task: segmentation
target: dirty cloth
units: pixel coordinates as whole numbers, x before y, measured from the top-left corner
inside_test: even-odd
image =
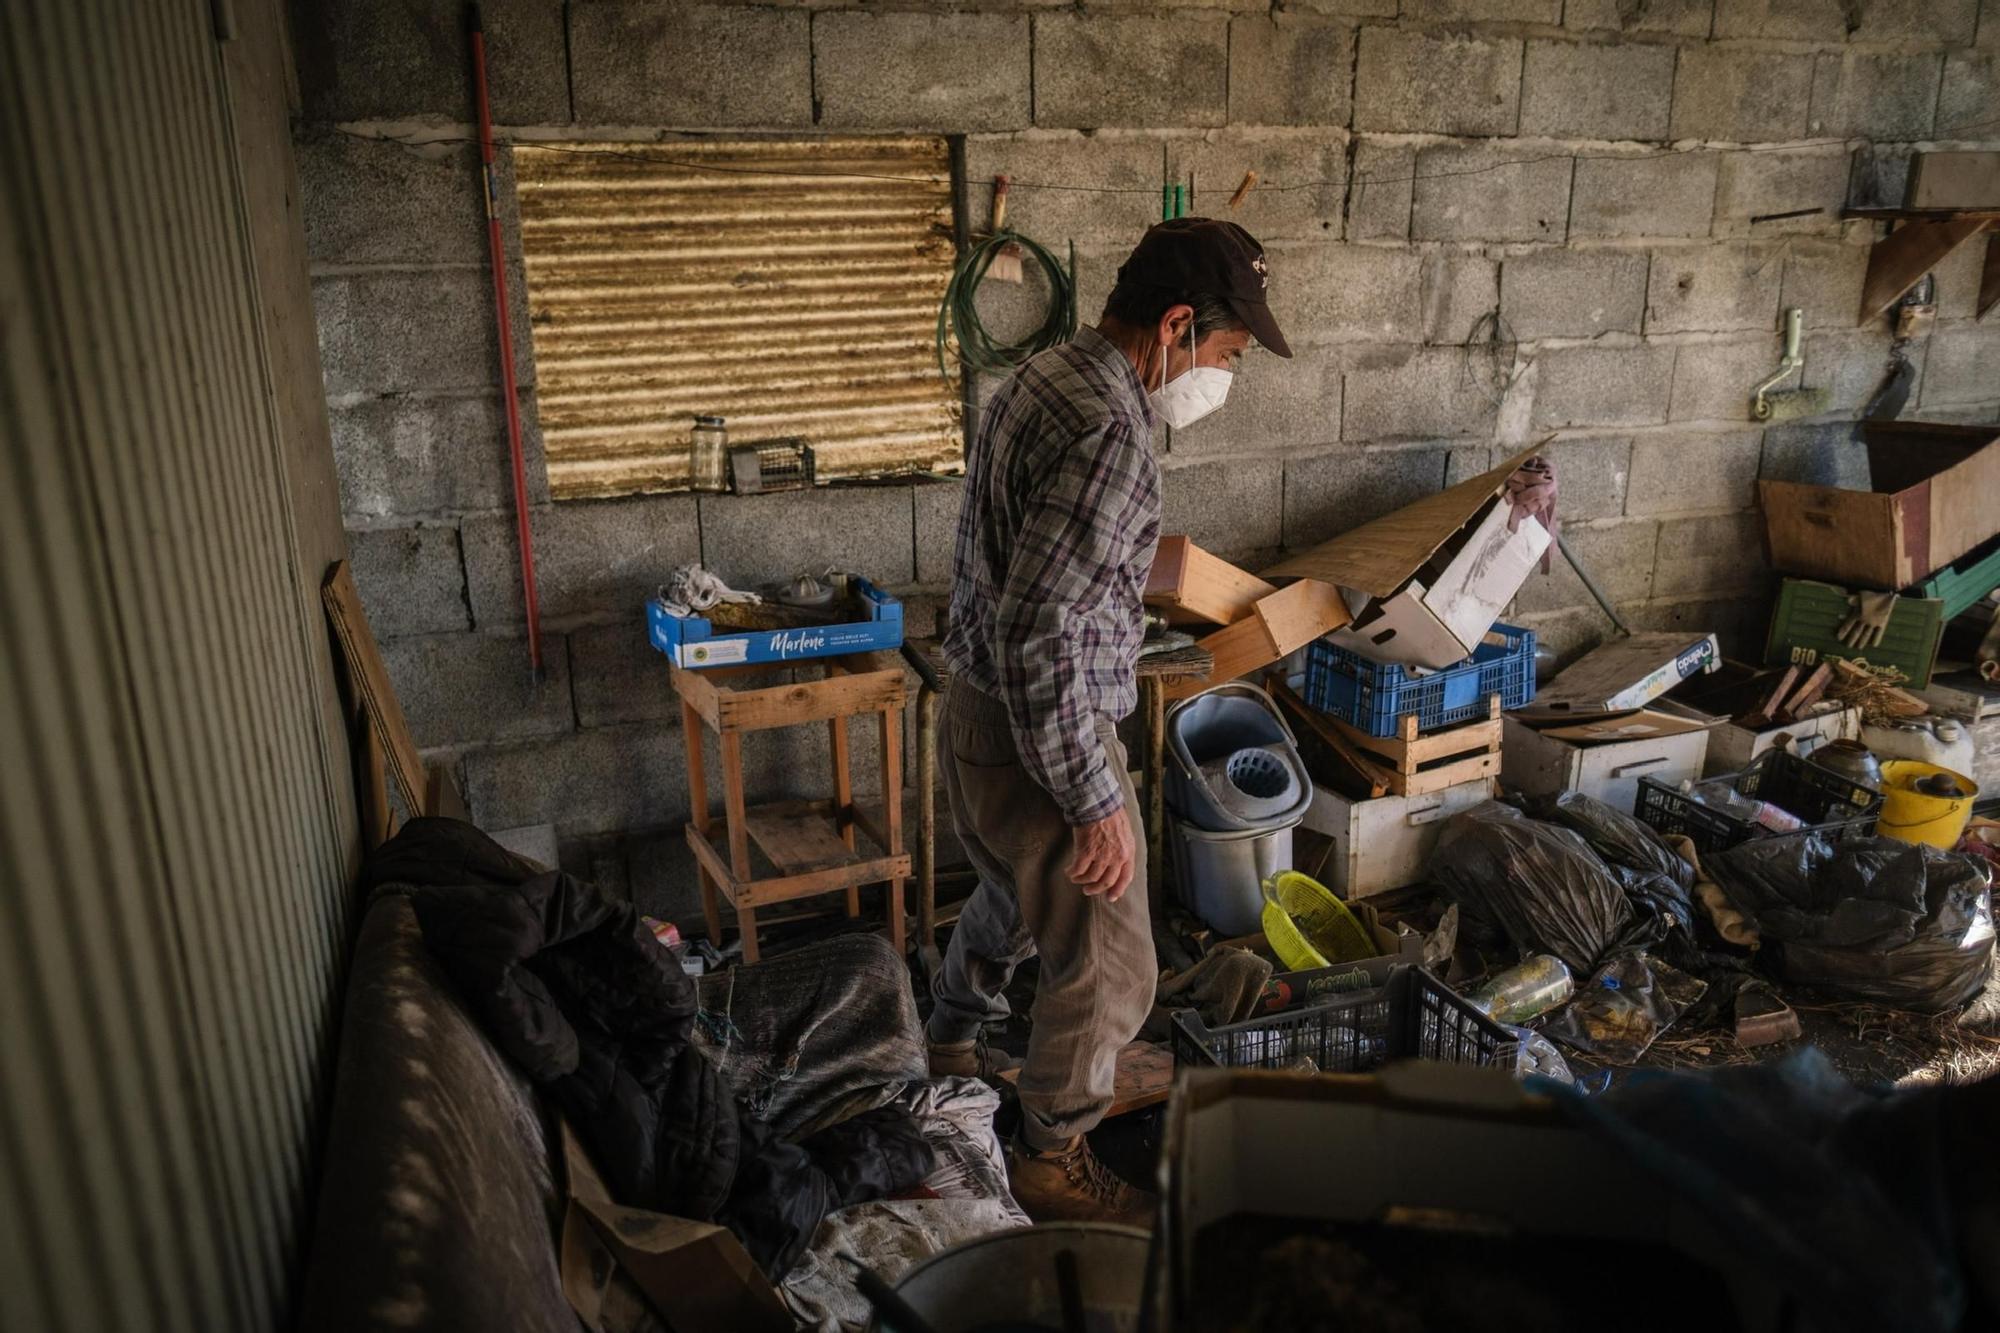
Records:
[[[1550,541],[1541,558],[1541,573],[1550,573],[1559,530],[1559,521],[1556,510],[1559,486],[1552,461],[1537,454],[1518,466],[1504,484],[1504,495],[1509,505],[1508,531],[1515,532],[1523,518],[1534,517],[1549,534]]]
[[[899,1092],[892,1104],[913,1114],[932,1148],[938,1164],[915,1193],[937,1196],[867,1202],[828,1215],[814,1235],[812,1245],[782,1283],[779,1293],[801,1325],[818,1333],[864,1329],[873,1311],[853,1286],[852,1269],[837,1257],[850,1252],[892,1283],[912,1266],[955,1244],[1031,1224],[1008,1192],[1004,1154],[991,1125],[1000,1095],[977,1079],[952,1079],[912,1085]]]
[[[1158,985],[1155,1005],[1140,1034],[1149,1041],[1162,1042],[1170,1039],[1172,1011],[1194,1008],[1205,1025],[1212,1028],[1250,1019],[1257,1013],[1262,992],[1274,969],[1269,961],[1238,947],[1217,947],[1191,968],[1163,976]]]
[[[696,986],[628,904],[616,903],[576,877],[535,867],[459,820],[415,819],[370,858],[370,885],[405,884],[426,944],[493,1042],[569,1115],[616,1198],[626,1204],[688,1218],[724,1220],[773,1278],[782,1275],[828,1209],[897,1192],[919,1181],[932,1167],[930,1150],[905,1114],[875,1110],[852,1124],[834,1124],[802,1142],[789,1141],[771,1120],[744,1115],[720,1069],[696,1045]],[[737,985],[754,989],[754,968]]]

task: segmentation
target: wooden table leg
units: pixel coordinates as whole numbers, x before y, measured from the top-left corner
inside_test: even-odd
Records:
[[[936,692],[926,686],[919,689],[916,728],[918,799],[918,844],[916,849],[919,893],[919,946],[928,958],[936,954],[936,813],[935,809],[936,767]]]
[[[845,845],[850,849],[856,848],[856,832],[852,817],[853,797],[850,742],[847,716],[829,719],[831,758],[833,774],[835,818]],[[846,911],[850,919],[860,916],[860,887],[856,885],[846,889]]]
[[[753,876],[749,854],[740,733],[725,730],[719,736],[725,793],[725,816],[730,856],[730,867],[738,894]],[[749,903],[738,900],[737,916],[745,963],[755,963],[758,959],[754,909]]]
[[[691,704],[683,700],[681,705],[682,725],[690,803],[690,823],[705,838],[711,825],[705,775],[705,736],[701,717]],[[717,885],[698,859],[696,865],[707,936],[711,944],[719,948],[722,941]]]
[[[1147,888],[1150,912],[1155,919],[1163,919],[1165,914],[1164,892],[1165,824],[1164,798],[1165,692],[1158,678],[1141,678],[1140,684],[1144,714],[1144,753],[1143,770],[1147,851]]]
[[[889,844],[885,850],[891,856],[903,853],[903,805],[900,707],[884,708],[880,713],[881,781],[884,804],[884,828]],[[900,957],[905,950],[904,879],[899,876],[888,880],[888,910],[890,941]]]

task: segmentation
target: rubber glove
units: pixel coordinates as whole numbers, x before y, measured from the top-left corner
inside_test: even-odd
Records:
[[[1836,636],[1844,645],[1859,650],[1881,645],[1897,596],[1891,592],[1861,591],[1850,595],[1849,604],[1853,609],[1836,631]]]

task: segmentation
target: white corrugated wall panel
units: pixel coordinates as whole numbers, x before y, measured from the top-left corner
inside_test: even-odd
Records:
[[[0,1049],[0,1181],[13,1233],[0,1248],[0,1323],[26,1329],[263,1329],[284,1321],[303,1233],[348,892],[336,807],[350,796],[331,789],[313,666],[325,633],[301,580],[213,9],[203,0],[137,4],[35,0],[0,10],[0,525],[0,750],[6,757],[0,836]]]

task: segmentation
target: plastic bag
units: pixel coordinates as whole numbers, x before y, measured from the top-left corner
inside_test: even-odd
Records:
[[[1638,908],[1669,917],[1684,930],[1693,930],[1694,912],[1691,896],[1695,868],[1663,842],[1656,832],[1632,815],[1621,811],[1585,793],[1569,790],[1531,800],[1526,808],[1532,817],[1572,830],[1611,867]]]
[[[1708,983],[1643,954],[1624,954],[1609,961],[1561,1012],[1544,1025],[1548,1034],[1580,1051],[1619,1065],[1636,1063],[1657,1037],[1675,1023],[1684,1011],[1703,996]]]
[[[1551,953],[1579,974],[1589,972],[1632,923],[1632,911],[1623,888],[1599,857],[1572,831],[1528,818],[1510,806],[1489,800],[1451,818],[1429,863],[1429,874],[1460,907],[1465,921],[1497,928],[1520,954]]]
[[[1546,1037],[1530,1028],[1512,1025],[1503,1025],[1520,1043],[1514,1072],[1516,1078],[1542,1077],[1570,1087],[1577,1087],[1577,1081],[1560,1051]]]
[[[1962,1007],[1983,989],[1990,971],[1994,942],[1989,875],[1979,861],[1928,846],[1880,838],[1852,838],[1835,845],[1819,834],[1756,840],[1704,858],[1704,866],[1725,895],[1755,923],[1782,979],[1927,1013]]]

